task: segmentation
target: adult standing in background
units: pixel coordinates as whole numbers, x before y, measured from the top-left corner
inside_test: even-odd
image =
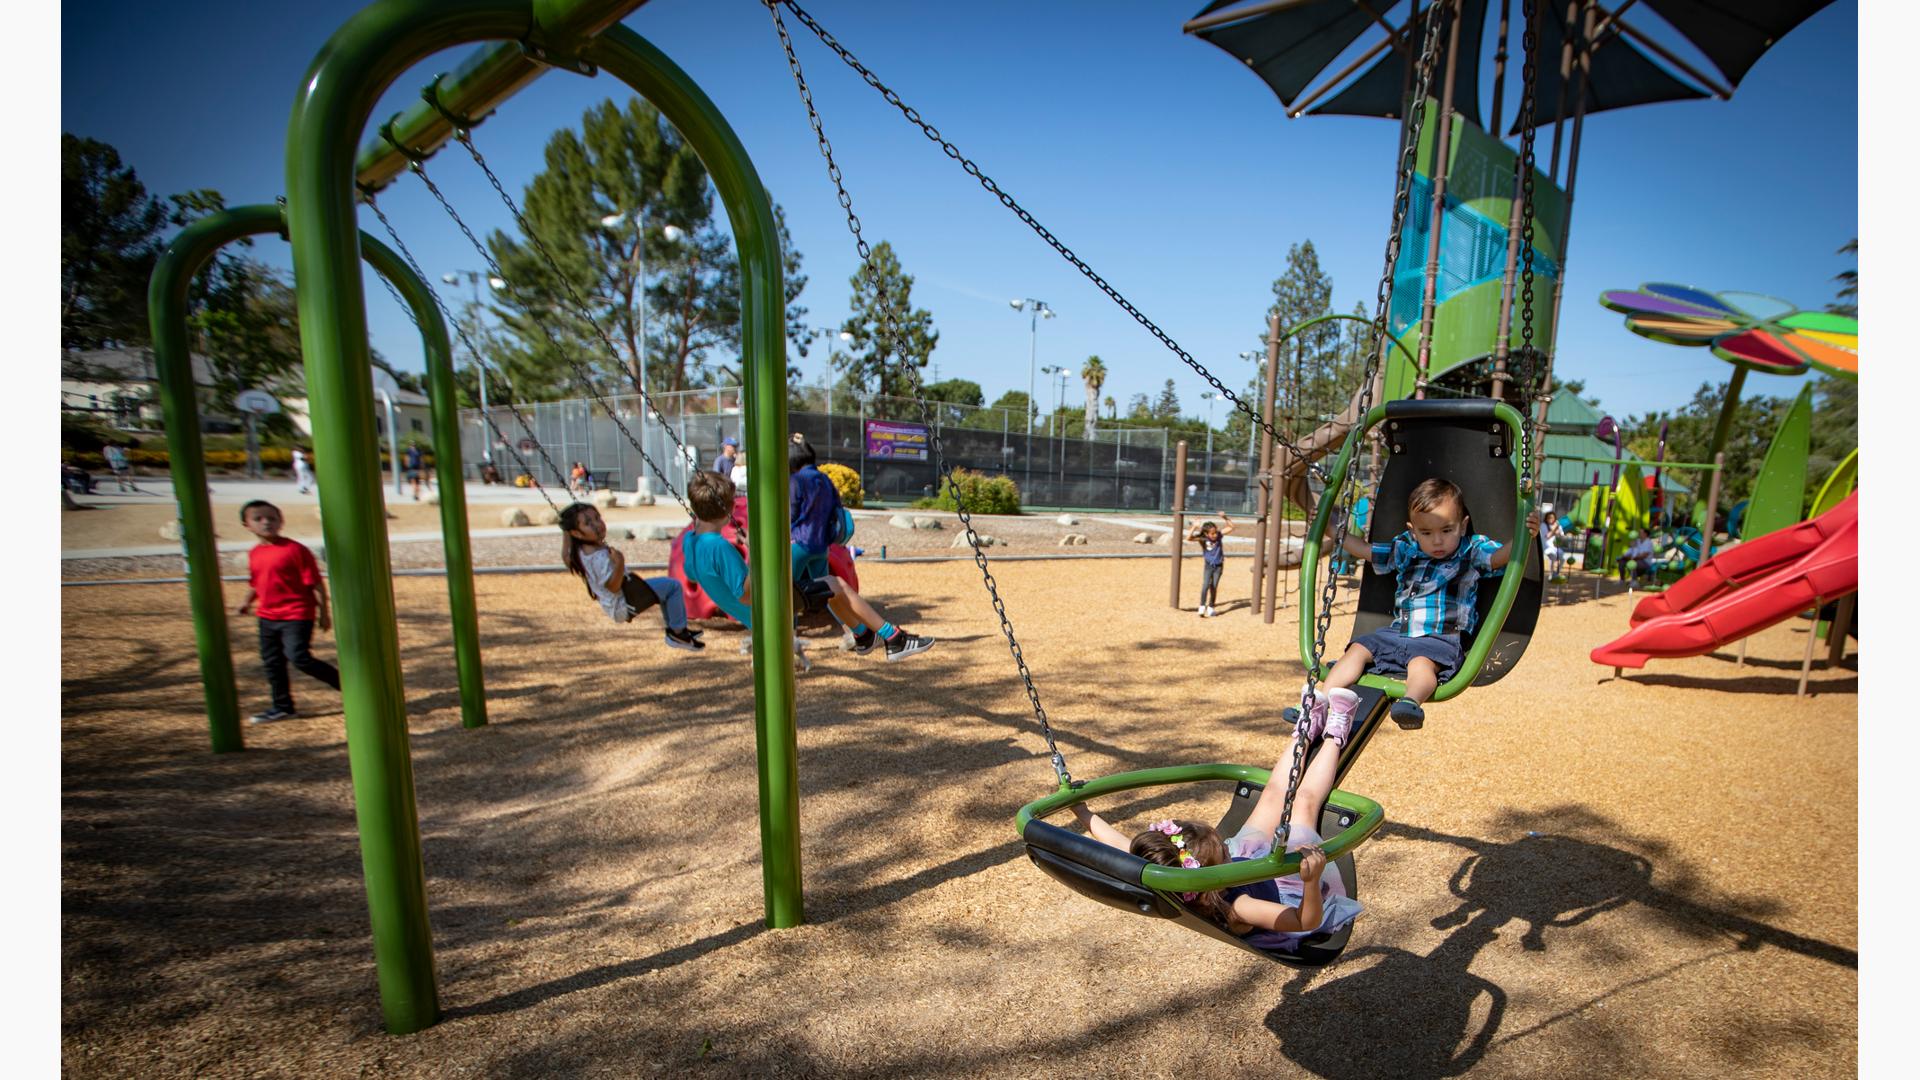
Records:
[[[115,442],[108,442],[103,449],[103,456],[118,485],[118,490],[125,491],[132,489],[128,456],[126,450]]]
[[[723,439],[721,452],[715,459],[712,470],[720,475],[731,477],[732,470],[738,453],[738,442],[736,438],[730,436]]]
[[[315,486],[309,458],[301,448],[296,445],[291,452],[292,465],[297,486],[298,493],[303,495],[308,493],[309,489]]]

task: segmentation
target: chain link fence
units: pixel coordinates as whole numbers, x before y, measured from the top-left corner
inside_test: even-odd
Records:
[[[931,401],[945,456],[955,467],[1014,479],[1026,508],[1111,509],[1166,513],[1173,506],[1176,442],[1163,428],[1130,428],[1099,420],[1090,439],[1077,419],[1068,431],[1058,418],[1036,417],[1030,430],[1019,412]],[[823,387],[793,387],[789,391],[789,428],[807,437],[821,459],[857,470],[869,501],[902,504],[934,494],[935,474],[920,403],[910,398],[830,392]],[[642,477],[658,485],[636,451],[594,400],[575,399],[516,405],[534,430],[530,437],[503,407],[489,411],[506,442],[496,439],[476,408],[460,411],[463,465],[469,478],[480,479],[489,461],[505,482],[529,470],[542,484],[564,487],[568,478],[552,476],[539,448],[564,472],[579,461],[600,487],[634,491]],[[692,470],[711,467],[726,437],[746,442],[741,388],[721,387],[651,395],[689,455],[682,457],[656,417],[646,412],[637,394],[605,399],[675,486],[682,490]],[[1251,508],[1247,447],[1228,447],[1217,433],[1211,454],[1202,440],[1188,449],[1188,510],[1246,512]]]

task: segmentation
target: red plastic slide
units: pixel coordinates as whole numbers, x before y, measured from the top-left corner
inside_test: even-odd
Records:
[[[726,614],[686,575],[681,544],[692,524],[688,524],[671,542],[668,574],[683,585],[688,619],[728,618]],[[857,592],[859,583],[851,552],[843,545],[833,545],[828,552],[829,571]],[[736,496],[734,518],[743,528],[749,521],[746,496]],[[723,526],[723,534],[730,542],[738,538],[734,526]]]
[[[1735,546],[1714,556],[1665,591],[1644,597],[1636,606],[1630,618],[1633,625],[1692,609],[1732,589],[1755,582],[1802,558],[1842,530],[1852,528],[1857,520],[1857,491],[1833,509],[1814,519]]]
[[[1763,577],[1749,581],[1738,589],[1725,589],[1690,608],[1643,622],[1615,641],[1591,651],[1592,661],[1607,666],[1641,668],[1649,658],[1696,656],[1751,635],[1814,607],[1817,602],[1839,598],[1857,590],[1858,572],[1856,495],[1817,520],[1795,527],[1800,529],[1844,513],[1843,526],[1824,535],[1815,547]],[[1772,535],[1749,543],[1762,544],[1773,539]],[[1750,546],[1744,544],[1726,554],[1732,555]]]

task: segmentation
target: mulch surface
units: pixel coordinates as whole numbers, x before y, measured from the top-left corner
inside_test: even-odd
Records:
[[[1585,654],[1626,627],[1629,596],[1591,597],[1591,578],[1554,589],[1529,652],[1509,678],[1430,709],[1424,731],[1382,730],[1346,782],[1385,805],[1388,824],[1358,854],[1362,915],[1343,961],[1305,976],[1160,922],[1118,913],[1065,891],[1028,864],[1013,828],[1014,810],[1052,787],[1042,743],[974,568],[948,563],[862,567],[864,591],[899,623],[942,640],[900,665],[843,653],[816,631],[813,672],[797,679],[807,924],[775,932],[763,926],[750,663],[720,625],[704,655],[666,650],[651,615],[616,629],[560,574],[479,577],[491,724],[461,729],[442,580],[395,579],[412,757],[444,1021],[406,1038],[383,1032],[338,695],[297,681],[301,719],[246,729],[247,753],[210,754],[185,593],[177,585],[63,590],[62,1071],[70,1076],[1272,1076],[1385,1077],[1846,1076],[1856,1071],[1857,678],[1853,658],[1813,673],[1811,700],[1793,697],[1808,623],[1793,620],[1714,656],[1659,662],[1619,680]],[[1300,679],[1293,608],[1268,627],[1244,610],[1245,573],[1228,573],[1217,620],[1181,610],[1166,607],[1163,563],[1007,563],[994,570],[1074,775],[1213,760],[1271,764],[1284,745],[1274,713]],[[1216,812],[1199,794],[1161,789],[1122,795],[1102,809],[1128,829],[1171,811]],[[266,705],[248,620],[232,620],[243,706]]]

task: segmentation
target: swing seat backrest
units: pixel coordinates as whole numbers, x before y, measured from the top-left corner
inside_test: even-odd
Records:
[[[1465,497],[1469,529],[1506,544],[1525,534],[1516,521],[1517,477],[1510,429],[1496,418],[1492,398],[1405,400],[1389,403],[1379,427],[1388,456],[1368,525],[1370,542],[1385,543],[1406,529],[1408,496],[1427,478],[1440,477],[1457,485]],[[1502,627],[1489,627],[1489,615],[1501,582],[1500,576],[1483,576],[1478,585],[1476,631],[1462,635],[1463,653],[1470,651],[1476,638],[1492,631],[1499,635],[1471,684],[1478,686],[1497,682],[1519,661],[1528,644],[1541,606],[1543,556],[1539,540],[1528,537],[1534,553],[1526,562],[1523,581]],[[1357,614],[1352,633],[1355,638],[1386,626],[1393,620],[1396,576],[1377,574],[1369,564],[1363,567]],[[1506,572],[1512,573],[1520,560],[1516,550]]]

